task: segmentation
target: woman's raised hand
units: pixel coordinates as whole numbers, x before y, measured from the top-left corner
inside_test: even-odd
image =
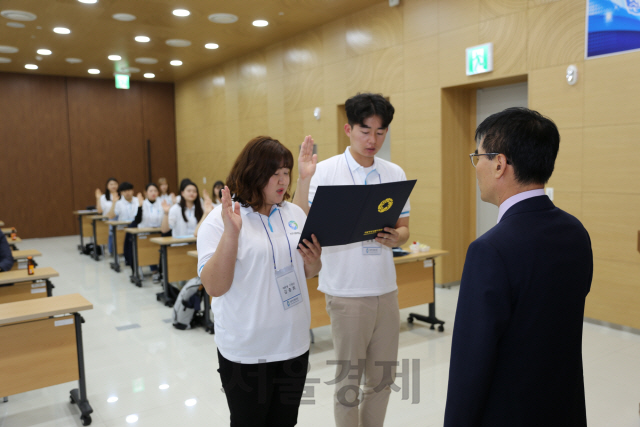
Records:
[[[242,226],[242,220],[240,212],[240,204],[237,202],[233,202],[228,188],[226,185],[222,191],[222,215],[225,231],[230,231],[239,234]]]
[[[142,206],[144,201],[144,199],[143,195],[139,192],[137,195],[138,203],[139,201],[139,206]]]
[[[98,188],[96,188],[95,192],[95,196],[97,200],[98,199],[101,198],[102,194],[101,190]]]
[[[313,154],[314,139],[309,135],[305,137],[305,138],[301,146],[298,162],[299,179],[303,180],[310,179],[314,174],[316,169],[317,159],[317,154]]]
[[[171,207],[166,201],[167,200],[162,200],[162,209],[164,210],[165,214],[168,214]]]

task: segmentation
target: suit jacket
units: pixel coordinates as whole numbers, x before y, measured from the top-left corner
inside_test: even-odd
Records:
[[[454,328],[444,427],[521,427],[559,427],[586,426],[586,416],[582,362],[582,331],[585,299],[590,289],[593,269],[593,259],[589,235],[578,219],[554,206],[547,196],[538,196],[517,203],[506,212],[499,223],[469,246],[463,272]]]

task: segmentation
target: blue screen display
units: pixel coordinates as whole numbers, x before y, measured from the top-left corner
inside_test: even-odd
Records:
[[[587,23],[587,57],[591,57],[638,49],[640,49],[640,0],[588,0],[587,6],[588,10]]]

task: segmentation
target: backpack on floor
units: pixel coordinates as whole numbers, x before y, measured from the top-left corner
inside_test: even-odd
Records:
[[[180,291],[173,306],[173,326],[176,328],[181,330],[190,329],[195,313],[201,309],[201,294],[199,291],[199,287],[203,284],[198,276],[189,280]]]

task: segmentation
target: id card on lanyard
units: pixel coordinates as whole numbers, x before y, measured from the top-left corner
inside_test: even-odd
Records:
[[[374,240],[368,240],[362,242],[362,255],[380,255],[382,252],[382,244]],[[372,169],[364,178],[364,185],[368,185],[368,180],[372,178],[375,180],[375,175],[377,174],[380,185],[381,183],[381,175],[376,169]],[[350,167],[348,158],[345,151],[345,160],[354,185],[356,185],[354,177]]]
[[[271,244],[276,283],[278,287],[279,294],[281,298],[284,310],[287,310],[303,301],[300,287],[294,268],[291,249],[282,217],[281,213],[279,209],[275,209],[269,216],[268,223],[271,230],[273,233],[273,229],[270,223],[270,216],[274,214],[277,210],[280,216],[286,241],[289,249],[290,259],[290,265],[284,268],[278,270],[276,266],[275,251],[273,243],[264,223],[260,215],[260,219]]]

